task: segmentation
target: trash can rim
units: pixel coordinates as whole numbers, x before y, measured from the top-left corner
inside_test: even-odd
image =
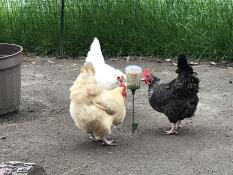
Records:
[[[17,55],[23,51],[23,47],[19,45],[15,44],[5,43],[0,43],[0,45],[5,45],[18,47],[19,49],[19,51],[9,55],[1,56],[0,57],[1,58],[7,58]]]

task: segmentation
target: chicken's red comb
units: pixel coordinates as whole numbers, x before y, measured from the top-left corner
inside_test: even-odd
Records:
[[[143,72],[143,76],[147,76],[151,74],[150,69],[149,68],[145,68]]]

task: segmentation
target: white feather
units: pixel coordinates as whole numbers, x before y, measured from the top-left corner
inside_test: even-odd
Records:
[[[86,58],[86,62],[91,62],[93,65],[96,71],[95,77],[97,82],[98,83],[104,87],[106,89],[112,89],[116,87],[117,81],[117,77],[120,76],[125,76],[121,71],[105,63],[102,53],[99,41],[97,38],[94,38],[94,39],[90,47],[90,49],[88,53]]]

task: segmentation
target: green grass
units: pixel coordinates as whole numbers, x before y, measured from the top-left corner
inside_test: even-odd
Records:
[[[158,1],[154,0],[65,0],[66,4],[65,11],[65,54],[71,56],[82,55],[86,55],[89,48],[90,44],[95,36],[99,38],[103,48],[104,54],[112,56],[131,55],[176,56],[181,53],[198,58],[227,59],[233,60],[233,0],[162,0]],[[20,44],[24,47],[26,51],[44,55],[57,54],[59,49],[59,25],[60,5],[59,0],[27,0],[25,4],[19,0],[15,0],[9,6],[9,0],[2,0],[0,3],[0,42],[11,42]]]

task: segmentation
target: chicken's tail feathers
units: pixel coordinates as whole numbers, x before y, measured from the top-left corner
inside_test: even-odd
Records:
[[[190,73],[193,73],[193,68],[192,68],[190,64],[189,66],[186,56],[183,54],[181,54],[178,58],[178,62],[177,67],[179,71],[186,71]]]
[[[90,47],[90,49],[88,53],[86,58],[86,62],[99,63],[104,63],[104,58],[102,54],[101,48],[99,40],[95,37]]]
[[[91,62],[88,62],[84,63],[84,64],[81,69],[81,72],[85,72],[89,74],[95,75],[95,70],[92,63]]]
[[[187,72],[189,72],[187,73],[194,75],[192,76],[193,82],[197,85],[198,85],[200,81],[199,80],[196,76],[197,74],[198,73],[194,72],[192,66],[189,64],[188,63],[186,56],[183,54],[181,54],[178,58],[178,62],[177,67],[179,68],[175,71],[178,73],[186,71]],[[197,88],[199,88],[198,86]]]

